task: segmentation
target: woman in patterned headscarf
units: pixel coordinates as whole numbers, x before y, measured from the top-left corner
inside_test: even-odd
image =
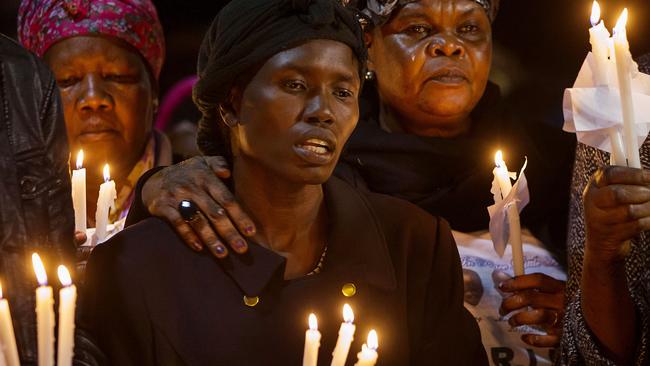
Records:
[[[572,159],[571,137],[540,123],[515,118],[501,105],[498,87],[488,81],[492,57],[492,24],[499,6],[499,1],[477,0],[371,0],[349,4],[361,9],[369,48],[368,79],[362,96],[360,121],[350,139],[337,169],[337,175],[363,189],[405,199],[451,222],[469,283],[466,306],[473,311],[482,329],[483,343],[495,364],[551,364],[553,347],[559,343],[564,305],[563,288],[564,271],[558,263],[564,256],[570,166],[566,162]],[[209,217],[218,218],[211,223],[222,233],[221,238],[239,253],[237,227],[244,233],[251,225],[224,189],[211,195],[202,188],[202,180],[215,180],[203,159],[197,159],[181,167],[164,170],[148,181],[143,192],[143,200],[153,213],[173,220],[188,242],[198,242],[199,235],[208,244],[216,242],[209,225],[193,227],[179,219],[176,207],[184,192],[193,192],[193,199]],[[512,273],[509,254],[501,258],[495,253],[488,232],[489,217],[486,209],[494,200],[490,191],[495,151],[503,149],[511,171],[518,171],[528,157],[527,175],[532,200],[522,213],[522,225],[531,231],[524,236],[527,272],[532,274],[511,280],[505,272]],[[507,315],[518,310],[524,310],[504,319],[498,314]],[[216,173],[223,174],[223,169],[215,164]],[[228,224],[230,216],[236,224]],[[542,329],[531,329],[530,324]]]
[[[125,217],[133,197],[133,187],[142,173],[158,165],[167,165],[171,163],[170,145],[164,135],[151,129],[158,104],[158,80],[164,59],[165,48],[163,31],[154,6],[150,0],[24,0],[19,9],[19,39],[22,45],[44,59],[53,71],[62,96],[68,137],[74,161],[78,150],[84,150],[84,165],[87,169],[87,200],[88,226],[93,228],[99,185],[104,181],[103,166],[110,163],[110,178],[116,181],[118,193],[115,209],[111,213],[111,222]]]

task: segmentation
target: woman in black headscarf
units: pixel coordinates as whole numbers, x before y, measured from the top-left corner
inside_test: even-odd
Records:
[[[343,146],[358,121],[358,96],[366,59],[361,30],[351,13],[333,1],[235,0],[222,10],[206,35],[199,58],[199,80],[193,96],[203,114],[199,144],[204,153],[224,155],[233,168],[232,190],[257,223],[258,231],[248,244],[248,253],[219,261],[207,253],[197,254],[183,244],[170,226],[158,219],[149,219],[128,228],[94,251],[88,264],[80,327],[107,355],[110,365],[300,365],[308,313],[318,313],[321,333],[320,361],[329,362],[338,333],[343,303],[349,303],[356,312],[357,335],[351,349],[359,350],[369,329],[376,328],[380,336],[380,363],[388,365],[481,365],[487,362],[476,324],[462,305],[462,283],[459,259],[447,224],[406,202],[386,196],[360,192],[342,180],[330,178]],[[188,215],[191,225],[199,225],[204,219],[199,211]],[[192,202],[183,202],[183,209],[192,208]]]

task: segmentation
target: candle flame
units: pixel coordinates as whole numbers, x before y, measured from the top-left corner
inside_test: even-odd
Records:
[[[621,34],[625,35],[626,31],[626,27],[628,19],[628,10],[629,9],[625,8],[619,18],[614,29],[614,33],[617,34]]]
[[[599,4],[596,0],[593,2],[592,9],[591,17],[590,19],[592,26],[596,26],[600,20],[601,16],[601,9]]]
[[[501,151],[502,150],[498,150],[495,155],[495,163],[497,167],[502,167],[504,164],[505,166],[503,159],[503,155]]]
[[[343,309],[343,317],[345,322],[348,323],[353,323],[354,319],[354,314],[351,307],[347,304],[344,304]]]
[[[83,165],[84,155],[83,150],[79,150],[77,157],[76,164],[77,169],[82,169]]]
[[[103,169],[103,173],[104,181],[106,182],[110,181],[110,173],[109,164],[105,164],[104,168]]]
[[[316,316],[312,313],[313,314],[310,314],[308,318],[309,328],[310,330],[314,331],[318,329],[318,325]]]
[[[32,257],[32,261],[34,269],[38,282],[41,286],[43,286],[47,285],[47,275],[42,262],[38,254],[33,252]]]
[[[377,350],[378,346],[378,337],[377,333],[374,329],[369,332],[367,340],[367,347],[373,350]]]
[[[4,298],[3,297],[2,286],[0,282],[0,299]]]
[[[70,274],[66,267],[60,264],[57,270],[59,279],[61,283],[64,287],[68,287],[72,284],[72,280],[71,279]]]

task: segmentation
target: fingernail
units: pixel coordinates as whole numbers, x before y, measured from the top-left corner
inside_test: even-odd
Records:
[[[220,255],[221,255],[225,254],[226,250],[225,249],[222,245],[217,245],[215,248],[215,252]]]
[[[196,242],[192,242],[192,246],[195,251],[200,251],[202,250],[202,246],[199,244],[201,243],[199,243],[195,241]]]
[[[254,226],[250,225],[252,226],[247,226],[244,230],[245,234],[250,235],[254,234],[255,230]]]
[[[233,245],[236,249],[241,250],[245,249],[246,247],[246,243],[241,239],[236,239],[233,243]]]

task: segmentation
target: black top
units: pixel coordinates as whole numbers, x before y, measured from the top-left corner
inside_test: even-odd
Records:
[[[522,212],[522,224],[530,229],[562,263],[566,263],[565,254],[570,179],[576,137],[542,123],[515,117],[503,107],[497,85],[488,84],[485,95],[472,114],[472,127],[468,134],[454,138],[423,137],[411,134],[386,131],[379,126],[379,103],[374,85],[367,85],[361,100],[362,114],[358,125],[351,137],[335,173],[358,187],[408,200],[432,214],[446,218],[454,230],[469,232],[488,229],[489,221],[487,207],[493,204],[493,197],[490,191],[493,175],[495,151],[502,149],[510,171],[520,171],[526,156],[529,162],[526,171],[530,192],[531,202]]]
[[[90,334],[106,353],[111,365],[301,365],[308,313],[316,312],[323,337],[320,350],[320,365],[329,365],[342,318],[341,311],[343,303],[349,303],[355,312],[356,333],[347,364],[352,365],[371,328],[377,329],[379,336],[379,365],[485,365],[487,361],[476,322],[463,307],[463,286],[459,256],[446,221],[432,217],[408,202],[377,194],[359,192],[343,181],[333,178],[324,187],[329,220],[328,251],[321,274],[288,281],[283,279],[285,258],[252,242],[247,256],[232,255],[221,261],[206,253],[198,254],[189,249],[165,222],[154,218],[147,219],[126,229],[95,249],[88,263],[85,290],[82,294],[80,330]],[[346,298],[341,291],[345,284],[356,285],[356,295]],[[259,303],[253,307],[245,305],[244,296],[259,296]]]

